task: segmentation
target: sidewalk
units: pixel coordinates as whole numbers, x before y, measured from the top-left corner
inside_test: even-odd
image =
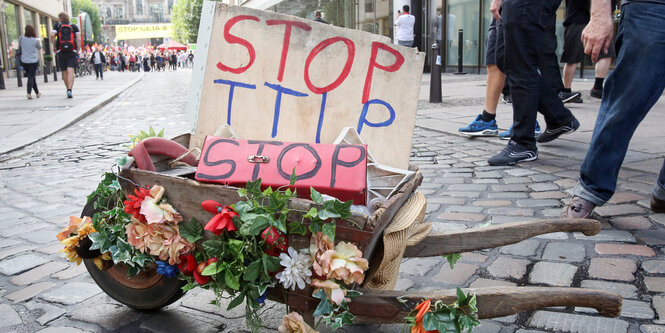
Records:
[[[42,95],[38,100],[34,93],[32,101],[26,98],[27,78],[23,78],[23,87],[18,87],[16,78],[5,79],[6,90],[0,90],[0,116],[2,120],[0,124],[0,154],[17,149],[46,137],[82,118],[107,103],[120,93],[137,82],[142,78],[143,73],[120,72],[106,72],[103,80],[96,80],[94,74],[75,79],[73,90],[74,98],[69,100],[65,94],[65,87],[59,71],[57,81],[53,82],[53,75],[49,75],[49,83],[43,83],[43,76],[37,76],[37,84]]]
[[[458,135],[458,128],[463,127],[482,112],[485,100],[486,75],[454,75],[450,73],[442,73],[443,103],[429,104],[429,90],[430,78],[429,74],[424,74],[420,93],[416,126],[426,129]],[[637,129],[630,144],[623,166],[635,170],[652,173],[658,173],[662,165],[665,154],[665,98],[661,97]],[[579,120],[581,125],[578,131],[570,135],[565,135],[552,142],[538,145],[539,152],[582,161],[588,149],[601,100],[588,96],[595,80],[591,77],[586,79],[575,78],[572,85],[574,91],[582,92],[583,104],[571,103],[565,104]],[[512,105],[499,103],[497,113],[497,124],[501,130],[507,130],[512,122]],[[497,145],[497,154],[507,142],[495,137],[477,137],[469,140],[485,141]],[[544,131],[546,123],[540,113],[537,119]]]

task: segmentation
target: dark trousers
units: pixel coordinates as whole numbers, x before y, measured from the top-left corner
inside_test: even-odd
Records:
[[[545,37],[545,28],[541,19],[545,13],[562,0],[504,0],[502,6],[502,14],[503,28],[499,32],[497,50],[497,65],[506,75],[511,88],[513,112],[513,127],[512,140],[530,149],[537,149],[534,134],[537,115],[536,110],[544,115],[547,127],[554,128],[561,126],[573,118],[572,113],[564,107],[556,92],[552,89],[539,71],[540,58],[543,38]]]
[[[39,92],[37,85],[36,78],[36,72],[39,65],[38,61],[37,63],[22,63],[23,68],[24,68],[27,73],[28,77],[27,82],[27,93],[30,94],[34,88],[35,93],[38,94]]]
[[[94,64],[94,68],[95,72],[97,78],[101,77],[103,80],[103,63],[99,63],[101,64]]]

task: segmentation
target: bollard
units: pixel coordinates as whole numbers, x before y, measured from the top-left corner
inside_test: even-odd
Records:
[[[436,42],[432,46],[431,54],[431,58],[430,65],[431,63],[430,72],[431,76],[430,83],[430,90],[429,103],[442,103],[441,77],[440,70],[440,66],[437,62],[437,58],[439,54],[439,46]]]
[[[53,77],[55,83],[57,80],[57,67],[56,65],[53,69]]]
[[[22,87],[22,73],[20,69],[20,65],[16,67],[17,75],[17,81],[18,87]]]
[[[2,90],[6,89],[4,79],[4,75],[0,69],[0,90]]]
[[[464,43],[463,34],[463,29],[459,29],[458,32],[458,71],[453,74],[460,75],[466,74],[463,70],[463,41]]]
[[[48,83],[48,79],[47,66],[43,66],[43,73],[44,79],[44,83]]]

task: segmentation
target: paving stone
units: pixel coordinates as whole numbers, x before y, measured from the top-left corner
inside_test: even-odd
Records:
[[[634,202],[645,199],[646,197],[642,195],[634,193],[624,192],[618,192],[613,195],[613,196],[608,202],[612,204],[619,204],[623,203]]]
[[[70,267],[64,270],[54,274],[52,276],[60,280],[66,280],[71,279],[80,275],[87,273],[87,271],[84,265],[80,265],[70,264]]]
[[[476,288],[499,287],[503,287],[505,286],[510,287],[515,286],[518,284],[511,282],[502,280],[488,279],[482,278],[478,278],[472,282],[469,286],[471,288]]]
[[[17,254],[22,253],[28,252],[35,248],[31,245],[18,245],[20,246],[6,248],[1,251],[0,252],[0,260],[4,259]]]
[[[639,230],[635,232],[635,237],[648,245],[653,246],[661,246],[665,245],[665,230]]]
[[[526,177],[505,177],[502,179],[505,184],[522,184],[531,183],[532,181],[530,178]]]
[[[547,332],[539,330],[529,330],[523,329],[519,329],[514,333],[547,333]]]
[[[477,222],[482,222],[487,216],[483,214],[471,213],[442,213],[436,217],[440,220],[454,221]]]
[[[533,209],[525,208],[503,207],[495,207],[489,208],[486,211],[488,215],[495,215],[516,216],[527,216],[532,217],[534,213]]]
[[[650,303],[633,300],[623,300],[622,305],[621,317],[626,317],[640,319],[653,319],[655,315],[649,304]]]
[[[534,266],[529,276],[529,282],[535,284],[546,284],[556,286],[572,286],[573,278],[577,270],[576,266],[564,263],[541,262],[537,262]]]
[[[140,328],[141,332],[151,333],[174,332],[220,332],[224,330],[226,326],[225,324],[218,320],[211,323],[210,320],[204,321],[201,317],[193,316],[192,314],[182,312],[177,309],[168,309],[170,310],[162,311],[141,323]],[[244,328],[244,319],[242,322]]]
[[[499,249],[500,253],[504,254],[520,256],[531,256],[535,255],[537,250],[540,245],[540,241],[533,239],[529,239],[510,245],[504,246]]]
[[[22,224],[18,226],[11,228],[5,228],[0,230],[0,234],[4,237],[10,238],[17,235],[21,235],[30,232],[49,227],[51,225],[44,223],[32,223],[30,224]]]
[[[16,247],[14,246],[24,243],[20,241],[15,239],[11,239],[7,238],[9,239],[1,239],[0,242],[0,249],[3,249],[7,247]]]
[[[65,326],[60,326],[56,327],[48,327],[40,330],[35,333],[84,333],[86,332],[82,330],[77,328]]]
[[[602,230],[599,234],[592,236],[586,236],[580,232],[573,233],[576,239],[585,240],[589,240],[599,242],[605,242],[609,241],[634,243],[636,242],[635,238],[630,233],[626,231],[616,230]]]
[[[6,304],[0,304],[0,312],[2,315],[2,320],[0,320],[0,329],[6,328],[17,325],[22,324],[23,322],[20,316],[10,305]]]
[[[429,271],[438,266],[447,265],[446,260],[439,258],[409,258],[403,260],[400,266],[400,272],[406,274],[418,276],[422,276],[426,275]]]
[[[505,170],[504,172],[512,176],[524,176],[536,174],[538,172],[529,169],[523,168],[519,168],[515,167],[517,168],[513,168]]]
[[[512,204],[512,201],[506,200],[477,200],[472,202],[472,205],[477,206],[487,207],[491,207],[508,206]]]
[[[651,214],[649,217],[651,220],[661,225],[661,226],[665,226],[665,214]]]
[[[469,206],[449,206],[446,210],[447,213],[481,213],[484,208],[485,207]]]
[[[528,198],[528,194],[524,192],[502,192],[498,193],[488,193],[487,195],[489,199],[519,199]]]
[[[657,295],[659,296],[654,296],[652,300],[653,306],[657,313],[659,318],[662,319],[660,320],[665,319],[665,295]]]
[[[444,232],[449,231],[462,230],[467,229],[467,226],[463,224],[459,223],[445,222],[438,222],[434,221],[436,222],[431,222],[433,229],[431,229],[435,232]]]
[[[523,184],[508,184],[504,185],[493,185],[491,186],[491,190],[495,192],[527,192],[528,188]]]
[[[586,288],[597,289],[619,294],[623,298],[637,298],[637,287],[631,284],[623,283],[619,283],[603,281],[595,280],[584,280],[581,284],[581,288]]]
[[[655,325],[645,324],[640,326],[640,331],[643,333],[665,333],[665,326],[663,325]]]
[[[629,259],[615,258],[592,258],[588,272],[590,277],[611,280],[632,281],[636,280],[634,274],[637,269],[635,261]]]
[[[433,204],[444,204],[457,205],[461,205],[465,204],[466,200],[467,199],[461,198],[440,197],[428,197],[427,200],[428,205],[432,203]]]
[[[559,332],[590,333],[626,333],[629,325],[626,321],[614,318],[608,318],[574,314],[545,311],[536,311],[530,319],[528,323],[529,326],[550,331]]]
[[[47,260],[43,258],[33,254],[26,254],[8,259],[0,262],[0,273],[7,275],[14,275],[28,270],[32,268],[43,264],[47,262]]]
[[[543,192],[533,192],[528,194],[534,199],[562,199],[568,197],[568,194],[564,193],[565,192],[553,191],[547,191]]]
[[[441,269],[431,280],[434,282],[440,282],[451,285],[458,286],[462,287],[465,283],[476,271],[478,267],[474,265],[463,263],[457,263],[454,269],[451,269],[449,265],[444,265]]]
[[[10,280],[13,284],[22,286],[23,285],[27,285],[39,280],[52,274],[60,271],[69,267],[69,265],[63,262],[50,262],[40,266],[32,269],[19,275],[14,277]]]
[[[665,277],[644,277],[644,282],[647,288],[650,292],[665,292]]]
[[[116,330],[136,320],[140,314],[138,311],[125,306],[114,304],[105,304],[97,304],[78,308],[70,313],[69,317],[75,320],[97,324],[109,330]]]
[[[95,283],[79,282],[69,282],[57,288],[45,292],[40,295],[40,298],[46,301],[58,303],[65,305],[70,305],[78,303],[88,299],[102,292],[102,291]]]
[[[35,302],[29,302],[25,304],[27,309],[33,311],[37,310],[42,312],[42,315],[36,319],[39,324],[43,326],[68,312],[63,308],[48,304]]]
[[[479,184],[453,184],[447,188],[451,191],[471,191],[482,192],[487,190],[487,185]]]
[[[15,302],[20,302],[31,299],[36,296],[40,293],[56,286],[56,284],[51,282],[40,282],[18,290],[6,295],[6,298]]]
[[[526,273],[526,268],[529,263],[529,260],[515,259],[505,256],[501,256],[496,259],[488,268],[489,273],[496,277],[503,278],[508,278],[521,279]]]
[[[565,232],[557,232],[555,233],[551,233],[539,235],[534,238],[536,238],[540,239],[559,240],[568,240],[569,238],[569,234]]]
[[[595,244],[595,250],[598,254],[605,255],[632,255],[637,256],[652,257],[657,254],[649,247],[642,245],[629,245],[625,244],[605,243]]]
[[[408,290],[412,287],[414,286],[414,282],[410,279],[409,279],[402,278],[398,279],[395,287],[394,290],[404,291]]]
[[[541,259],[550,260],[573,262],[581,262],[585,260],[586,256],[585,252],[585,248],[583,244],[575,242],[549,242],[546,246]]]
[[[480,197],[481,192],[472,192],[452,191],[445,191],[446,195],[450,197],[454,197],[471,198],[476,198]]]
[[[531,190],[536,192],[553,191],[558,190],[559,188],[556,184],[552,183],[534,183],[527,186],[531,189]]]
[[[516,201],[517,206],[520,207],[557,207],[561,205],[560,201],[559,200],[549,199],[522,199]]]
[[[615,226],[622,229],[631,229],[629,230],[638,229],[649,229],[652,225],[647,218],[640,216],[626,216],[624,217],[618,217],[611,219],[611,223]]]
[[[634,214],[641,214],[645,211],[643,209],[635,205],[631,204],[618,204],[616,205],[605,205],[600,207],[596,207],[594,211],[600,216],[605,217]]]
[[[217,301],[217,298],[213,291],[209,290],[201,290],[190,295],[188,293],[187,297],[182,300],[181,305],[194,310],[222,316],[228,319],[240,319],[245,317],[245,310],[244,301],[242,305],[228,311],[226,311],[226,306],[222,307],[211,302]]]
[[[482,333],[498,333],[501,331],[502,325],[499,324],[492,321],[486,320],[481,320],[481,325],[473,329],[473,332]]]
[[[461,261],[466,262],[472,262],[481,263],[486,261],[488,257],[488,256],[475,252],[466,252],[461,254],[462,256]]]
[[[474,178],[482,178],[499,179],[503,177],[503,176],[500,172],[496,171],[488,171],[484,172],[475,172]]]
[[[566,189],[571,188],[577,185],[577,180],[573,179],[561,179],[553,182],[562,188]]]
[[[647,260],[643,262],[642,263],[642,269],[651,274],[665,274],[665,260]]]
[[[63,245],[60,242],[56,243],[39,248],[36,249],[36,251],[41,253],[48,254],[55,254],[59,252],[63,249]]]

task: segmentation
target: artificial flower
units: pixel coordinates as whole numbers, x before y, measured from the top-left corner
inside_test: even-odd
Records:
[[[145,238],[148,234],[148,226],[144,223],[136,219],[132,219],[132,222],[126,225],[125,228],[127,239],[129,244],[143,253],[145,252],[146,248]]]
[[[278,256],[282,253],[287,252],[288,248],[288,238],[277,230],[275,227],[270,226],[270,227],[265,228],[261,234],[261,238],[268,247],[264,252],[271,256]]]
[[[260,304],[264,304],[266,299],[267,299],[267,289],[263,294],[256,299],[256,301]]]
[[[295,290],[296,286],[300,289],[305,289],[306,283],[310,283],[311,272],[310,268],[311,264],[309,255],[303,252],[299,252],[290,246],[288,249],[288,253],[283,253],[279,256],[281,260],[280,263],[284,268],[283,270],[276,274],[276,278],[281,282],[285,289]]]
[[[313,268],[314,273],[319,276],[324,277],[323,269],[320,264],[320,258],[323,253],[329,250],[334,249],[334,245],[330,238],[326,235],[321,232],[313,233],[310,239],[310,245],[309,250],[311,257]]]
[[[313,296],[317,294],[319,290],[323,289],[328,299],[330,299],[334,304],[339,305],[345,300],[346,290],[343,290],[339,284],[333,280],[324,280],[313,279],[311,284],[315,289],[313,293]]]
[[[168,251],[169,255],[169,264],[174,265],[179,263],[181,254],[189,253],[191,251],[195,249],[195,245],[191,243],[177,234],[171,241]]]
[[[73,234],[77,233],[80,225],[82,224],[91,223],[91,217],[85,216],[82,218],[78,218],[74,216],[70,216],[70,220],[68,225],[65,229],[64,227],[61,232],[57,234],[57,240],[61,241],[69,237]]]
[[[177,266],[168,264],[166,262],[162,261],[156,261],[157,266],[156,270],[158,274],[160,274],[169,278],[175,278],[177,275],[178,270]]]
[[[362,252],[353,244],[346,242],[341,242],[336,245],[334,250],[328,250],[321,255],[319,262],[323,272],[327,278],[331,278],[343,281],[347,284],[356,283],[362,283],[364,276],[364,271],[368,269],[368,260],[362,257]]]
[[[162,197],[165,191],[163,187],[155,184],[150,190],[149,196],[146,196],[141,203],[140,210],[140,214],[144,216],[148,224],[159,224],[168,222],[177,223],[183,220],[181,215],[169,204],[165,203],[161,203]]]
[[[424,329],[423,323],[423,319],[425,314],[430,311],[431,300],[429,299],[422,302],[414,308],[417,312],[415,319],[415,325],[411,329],[411,333],[419,333],[434,332],[439,333],[438,330],[434,330],[428,331]]]
[[[86,237],[91,233],[97,232],[94,228],[90,219],[84,219],[79,222],[88,221],[78,225],[78,229],[76,234],[67,238],[60,240],[60,242],[66,247],[60,252],[64,252],[70,262],[75,262],[78,266],[82,260],[77,253],[76,249],[79,245],[80,240]]]
[[[128,200],[123,201],[124,207],[124,211],[132,216],[142,222],[147,222],[144,216],[140,214],[141,205],[145,198],[145,197],[150,195],[149,189],[143,187],[135,188],[135,195],[128,195]]]
[[[188,254],[184,255],[180,255],[180,263],[178,266],[179,270],[185,274],[186,275],[191,275],[196,268],[196,261],[193,255],[191,254]]]
[[[107,252],[96,258],[92,259],[94,263],[99,270],[103,270],[105,266],[105,262],[110,262],[112,259],[111,253],[109,252]]]
[[[234,231],[237,229],[233,223],[233,217],[238,216],[238,213],[233,210],[230,206],[223,206],[217,202],[213,200],[206,200],[201,203],[201,205],[204,209],[209,212],[215,214],[209,221],[204,228],[218,236],[221,235],[225,228],[228,231]]]
[[[319,333],[303,321],[304,320],[302,316],[296,312],[292,312],[282,317],[282,324],[278,328],[279,333]]]

